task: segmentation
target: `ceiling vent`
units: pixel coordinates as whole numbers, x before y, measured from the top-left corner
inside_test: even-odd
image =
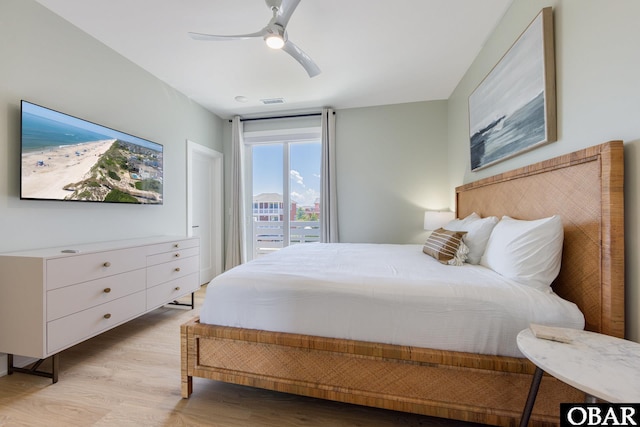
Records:
[[[284,103],[284,99],[282,98],[271,98],[269,99],[261,99],[260,101],[265,105],[279,104],[283,104]]]

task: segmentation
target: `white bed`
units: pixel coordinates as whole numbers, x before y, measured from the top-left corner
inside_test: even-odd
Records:
[[[432,346],[402,345],[342,338],[330,338],[307,333],[291,333],[202,323],[198,316],[181,326],[181,392],[186,399],[194,392],[194,378],[204,378],[337,401],[507,427],[518,424],[536,367],[525,358],[436,349]],[[485,218],[492,216],[533,220],[558,214],[562,220],[563,236],[561,268],[552,284],[555,294],[576,304],[584,315],[586,330],[623,338],[625,329],[624,298],[624,149],[621,141],[612,141],[456,187],[456,211],[458,218],[465,218],[474,212]],[[559,425],[559,403],[584,401],[585,394],[546,374],[542,379],[529,425],[540,427]],[[400,289],[398,284],[388,285],[359,272],[355,278],[364,285],[361,292],[380,292],[389,286]],[[228,300],[218,297],[215,280],[204,315],[218,316],[216,306],[226,311]],[[510,278],[508,256],[487,257],[491,268]],[[310,311],[296,304],[297,312],[275,317],[292,325],[307,317]],[[386,253],[369,273],[392,277],[396,272],[388,268]],[[360,319],[363,313],[352,310],[352,302],[337,314]],[[321,310],[326,321],[312,324],[346,322]],[[404,260],[415,269],[416,264],[409,257],[428,258],[412,251]],[[439,292],[458,293],[463,286],[449,285]],[[377,323],[388,306],[384,306],[374,314]],[[330,267],[334,270],[344,268],[339,259]],[[296,264],[297,270],[309,274],[312,270]],[[227,275],[231,281],[245,267]],[[404,299],[413,294],[403,284]],[[522,298],[529,298],[529,290],[520,289]],[[394,340],[406,331],[396,328]],[[266,257],[260,263],[271,263],[274,258]],[[541,271],[551,271],[535,267],[535,277]],[[387,323],[374,329],[389,329]]]
[[[561,298],[551,291],[542,291],[512,281],[483,266],[467,264],[460,266],[444,265],[423,253],[421,245],[357,244],[334,244],[312,243],[291,246],[232,269],[214,279],[208,286],[205,301],[200,314],[201,323],[261,330],[274,331],[493,355],[523,357],[516,346],[516,334],[533,323],[583,329],[584,317],[576,305]]]

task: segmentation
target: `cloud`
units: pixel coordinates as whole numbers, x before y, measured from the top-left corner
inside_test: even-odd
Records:
[[[319,189],[311,188],[314,186],[307,187],[304,182],[304,178],[299,171],[291,169],[290,176],[293,181],[292,186],[290,190],[291,200],[296,202],[298,206],[314,206],[315,201],[320,197]],[[299,186],[294,189],[293,187],[294,183]],[[314,173],[313,177],[318,177]]]
[[[303,200],[303,195],[297,192],[293,191],[290,193],[290,197],[292,202],[296,202],[297,204],[301,205],[301,201]]]
[[[319,192],[311,188],[307,188],[304,192],[299,192],[291,191],[291,200],[297,203],[298,207],[305,206],[313,206],[315,202],[320,196]]]
[[[304,188],[304,178],[302,177],[298,171],[292,169],[290,172],[291,177],[295,180],[296,183],[303,186]]]

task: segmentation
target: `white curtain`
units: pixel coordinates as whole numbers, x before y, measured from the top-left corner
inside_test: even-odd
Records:
[[[335,117],[334,110],[330,108],[323,108],[322,113],[322,146],[321,169],[321,179],[320,222],[321,242],[330,243],[339,242],[338,229],[337,197],[336,184],[335,145]]]
[[[239,116],[235,116],[232,121],[232,142],[231,165],[231,183],[230,214],[225,255],[225,270],[228,270],[246,261],[246,245],[245,235],[246,231],[245,222],[243,165],[243,154],[244,148],[242,123]]]

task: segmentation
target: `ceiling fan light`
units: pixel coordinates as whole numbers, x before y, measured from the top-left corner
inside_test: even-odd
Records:
[[[269,34],[265,37],[265,41],[267,45],[267,46],[273,49],[281,49],[284,45],[284,40],[280,35],[276,34]]]

